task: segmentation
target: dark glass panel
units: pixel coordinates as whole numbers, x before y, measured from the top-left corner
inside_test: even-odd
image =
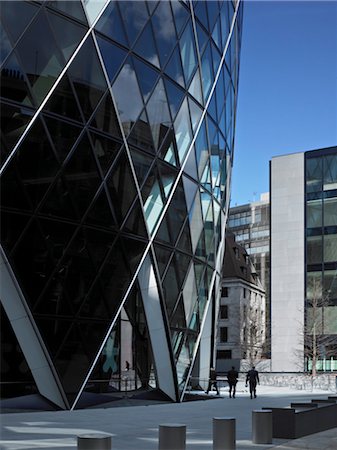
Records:
[[[17,40],[23,32],[38,10],[38,6],[31,3],[26,2],[22,1],[2,1],[0,6],[1,10],[1,21],[11,39],[13,46]]]
[[[216,94],[214,90],[213,93],[207,109],[208,112],[215,122],[217,122],[217,117],[216,100]]]
[[[170,260],[170,259],[172,252],[171,250],[161,245],[155,243],[154,247],[155,251],[156,259],[158,266],[160,277],[162,277],[166,269],[167,265]]]
[[[4,61],[12,50],[12,46],[9,39],[7,35],[7,33],[3,26],[1,22],[0,23],[0,65],[2,65]]]
[[[228,3],[230,2],[225,1],[222,6],[221,11],[221,19],[222,39],[222,43],[223,47],[225,46],[229,32],[230,28],[230,26],[228,14]]]
[[[93,132],[90,133],[90,134],[93,145],[93,151],[96,156],[104,175],[108,171],[117,155],[121,147],[121,143],[119,141],[105,137]]]
[[[138,54],[155,66],[158,67],[160,66],[155,45],[152,28],[151,22],[149,22],[139,38],[134,48],[134,52]]]
[[[178,173],[176,169],[169,165],[165,164],[160,161],[157,162],[159,168],[160,174],[160,178],[163,189],[164,194],[167,200],[171,192],[173,185]]]
[[[14,52],[13,52],[2,67],[1,70],[1,96],[4,98],[10,99],[28,106],[32,106],[34,103],[32,95],[29,89],[29,85],[23,69],[21,67]]]
[[[192,250],[191,239],[190,233],[189,222],[187,221],[184,227],[181,235],[177,244],[177,248],[185,252],[192,254]],[[189,260],[185,259],[185,264],[188,264]],[[187,272],[187,265],[185,268]]]
[[[73,219],[77,219],[79,217],[75,212],[75,208],[74,203],[71,196],[70,188],[67,183],[64,177],[59,177],[55,182],[41,208],[41,212],[48,215],[61,217]]]
[[[114,166],[107,180],[107,184],[113,207],[119,223],[120,225],[122,223],[134,200],[137,194],[133,178],[128,159],[124,150],[119,157],[118,161]]]
[[[62,163],[66,158],[71,150],[79,135],[82,129],[66,122],[61,120],[52,118],[45,116],[44,119],[51,137],[53,144],[60,162]]]
[[[322,191],[323,173],[323,162],[322,158],[310,158],[306,160],[306,191],[311,192]]]
[[[220,50],[222,50],[221,30],[221,23],[219,18],[214,28],[212,35],[212,37],[215,43]]]
[[[333,155],[325,156],[323,160],[323,176],[324,190],[326,191],[336,189],[337,185],[337,154]]]
[[[153,158],[147,156],[143,153],[131,147],[130,150],[131,155],[133,164],[136,174],[139,186],[141,187],[143,183],[143,182],[147,175],[153,162]]]
[[[185,192],[186,204],[187,209],[189,212],[192,205],[195,198],[196,193],[198,189],[198,185],[185,176],[183,176],[184,192]]]
[[[200,128],[199,131],[198,136],[195,142],[196,158],[197,165],[199,177],[201,177],[202,174],[204,170],[204,167],[208,157],[208,145],[205,121],[203,121],[203,123]]]
[[[162,220],[159,228],[157,233],[155,237],[157,241],[163,241],[168,243],[172,245],[172,241],[171,234],[169,230],[168,216],[167,218],[166,215],[165,215]]]
[[[146,64],[136,57],[134,57],[133,60],[139,84],[140,89],[143,95],[144,101],[145,102],[147,101],[156,82],[159,74],[154,70]]]
[[[44,128],[40,121],[36,121],[17,151],[15,155],[15,163],[26,191],[34,208],[37,206],[53,181],[56,174],[60,166],[52,148]]]
[[[181,181],[178,184],[172,199],[167,213],[169,217],[170,221],[172,237],[172,244],[176,242],[177,237],[180,231],[186,217],[187,217],[187,213],[184,192]]]
[[[209,28],[208,21],[208,18],[206,6],[206,2],[202,1],[197,1],[194,10],[194,12],[196,16],[208,31]]]
[[[79,215],[82,215],[88,207],[94,196],[101,182],[101,180],[88,138],[85,136],[77,146],[75,150],[72,154],[63,172],[71,193],[74,202]]]
[[[170,317],[172,313],[178,298],[179,292],[179,288],[176,271],[173,265],[171,263],[164,278],[163,284],[164,300],[168,317]]]
[[[79,25],[68,19],[63,18],[60,16],[47,11],[47,16],[50,24],[55,36],[58,46],[62,52],[66,63],[70,58],[77,47],[83,38],[87,30],[86,28]],[[81,7],[80,3],[79,5],[80,9]]]
[[[47,6],[54,9],[58,10],[85,23],[87,23],[86,17],[82,7],[82,3],[76,0],[66,0],[68,1],[60,0],[50,0],[47,2]]]
[[[203,98],[201,84],[200,72],[201,71],[197,70],[196,71],[189,87],[188,91],[191,96],[201,104],[203,104]]]
[[[30,217],[30,216],[17,213],[13,212],[7,212],[1,209],[1,225],[0,229],[1,237],[1,245],[9,254],[17,242],[22,232],[26,226]]]
[[[4,172],[1,177],[1,201],[0,203],[1,207],[17,209],[18,210],[32,210],[31,205],[29,201],[28,196],[24,188],[20,173],[16,165],[15,159],[12,160],[9,165]]]
[[[212,42],[211,46],[212,48],[213,66],[214,74],[216,74],[218,70],[221,58],[221,56],[218,50],[214,44]]]
[[[177,149],[175,139],[175,137],[172,129],[170,129],[164,140],[159,152],[159,157],[165,161],[166,162],[174,166],[178,166],[178,160]]]
[[[146,242],[135,239],[125,236],[121,235],[120,241],[122,249],[128,265],[128,268],[132,275],[134,274],[138,266],[146,246]]]
[[[117,226],[113,217],[109,203],[108,204],[106,193],[103,188],[101,192],[96,198],[85,219],[85,223],[97,226],[99,225],[104,227],[109,228],[117,229]]]
[[[96,128],[101,132],[109,134],[122,140],[122,136],[120,128],[115,110],[111,97],[110,92],[107,93],[100,103],[90,123],[90,127]]]
[[[148,18],[147,10],[145,1],[140,0],[138,1],[126,1],[118,2],[122,18],[129,40],[131,47],[142,29],[143,29]]]
[[[176,269],[177,279],[179,284],[179,288],[181,288],[187,274],[191,258],[183,253],[176,251],[174,255],[173,261]],[[185,228],[186,230],[186,225]]]
[[[122,44],[127,46],[127,42],[126,37],[121,20],[119,12],[117,5],[117,2],[110,2],[108,6],[100,18],[95,27],[95,29],[103,34],[116,41]]]
[[[209,38],[208,36],[198,22],[196,22],[196,26],[198,41],[198,43],[200,55],[202,55],[203,52],[209,40]]]
[[[207,113],[207,116],[208,130],[209,142],[211,146],[214,142],[216,138],[217,134],[217,128],[215,124],[211,119],[209,115]]]
[[[130,128],[132,123],[135,123],[143,107],[143,103],[138,84],[135,71],[132,62],[131,58],[128,58],[112,87],[123,127]],[[130,104],[130,100],[132,97],[132,104]],[[124,4],[129,2],[120,2]],[[128,95],[124,94],[128,91]]]
[[[188,10],[181,2],[177,1],[172,1],[171,4],[173,12],[174,18],[175,23],[178,35],[179,35],[185,24],[190,15]]]
[[[79,52],[76,56],[68,70],[68,74],[72,80],[82,108],[83,113],[86,119],[90,117],[97,105],[104,92],[108,89],[95,48],[91,37],[89,36]]]
[[[185,86],[181,60],[178,46],[177,46],[174,51],[165,69],[165,73],[171,78],[182,86],[184,87]]]
[[[128,143],[132,145],[136,146],[150,153],[154,153],[155,150],[150,126],[148,120],[145,110],[140,117],[134,125],[128,138]],[[128,135],[127,123],[123,123],[125,135]]]
[[[186,323],[184,307],[182,296],[176,307],[172,317],[170,320],[170,327],[173,328],[180,328],[185,329],[186,327]]]
[[[149,9],[150,13],[151,14],[152,14],[158,2],[157,0],[147,0],[147,5]]]
[[[139,200],[137,198],[132,206],[132,210],[129,212],[128,217],[122,228],[124,232],[134,234],[134,235],[143,237],[148,239],[148,235],[144,220],[143,210]]]
[[[210,31],[212,31],[216,21],[219,14],[219,10],[218,3],[217,1],[208,1],[206,2],[205,2],[207,6],[209,22]]]
[[[194,42],[194,38],[193,31],[191,23],[189,23],[185,29],[183,34],[180,39],[180,51],[182,63],[183,70],[185,78],[186,85],[189,85],[192,76],[197,63],[196,51]]]
[[[196,130],[199,123],[200,119],[202,115],[202,111],[201,109],[196,102],[195,102],[190,98],[188,98],[189,107],[190,111],[191,120],[193,133],[195,133]]]
[[[58,49],[55,39],[46,19],[45,12],[41,10],[29,27],[25,34],[24,39],[20,40],[16,48],[16,51],[20,57],[20,61],[32,87],[35,99],[39,106],[42,102],[64,67],[64,59]]]
[[[47,102],[44,108],[44,110],[81,122],[83,121],[82,117],[79,110],[78,104],[75,97],[73,89],[69,81],[67,74],[65,74],[62,79],[58,84],[52,95]]]
[[[112,231],[108,231],[96,228],[87,227],[83,229],[82,240],[85,245],[95,269],[95,276],[99,275],[98,274],[98,270],[101,266],[107,255],[110,251],[112,247],[116,237],[116,233]],[[83,248],[83,244],[81,244]]]
[[[201,61],[202,83],[204,95],[204,98],[207,99],[209,93],[214,80],[213,75],[213,66],[210,43],[208,44]]]
[[[223,78],[220,73],[220,75],[217,82],[216,88],[217,108],[217,112],[219,119],[221,116],[221,114],[224,108],[225,102],[225,96],[224,87]]]
[[[1,128],[1,165],[4,163],[7,157],[12,150],[24,131],[31,118],[33,114],[33,111],[25,108],[21,108],[3,103],[1,103],[1,112],[0,116]]]
[[[205,239],[204,232],[202,232],[199,239],[197,247],[195,252],[195,256],[204,261],[206,261],[206,256],[207,258],[206,252]]]
[[[112,83],[120,69],[125,58],[127,54],[126,52],[109,41],[97,35],[97,40],[98,44],[109,79],[110,83]]]
[[[154,30],[156,30],[155,36],[161,64],[163,67],[166,62],[171,52],[176,41],[176,37],[174,25],[170,6],[170,2],[163,1],[159,3],[158,7],[155,12],[152,19]]]
[[[182,102],[184,98],[184,92],[180,89],[174,84],[167,79],[165,79],[165,85],[169,104],[172,118],[173,121],[175,117],[180,108]]]
[[[187,158],[187,160],[184,167],[184,172],[190,176],[194,179],[198,180],[198,175],[197,170],[195,153],[194,146],[193,148],[190,152]]]
[[[171,120],[169,110],[167,104],[167,100],[163,82],[162,79],[160,79],[146,107],[147,112],[152,132],[154,144],[156,149],[158,149],[167,133],[171,124]]]

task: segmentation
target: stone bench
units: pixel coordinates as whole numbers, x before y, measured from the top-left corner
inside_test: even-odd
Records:
[[[316,400],[306,403],[292,403],[290,407],[278,408],[261,408],[272,410],[273,434],[273,438],[290,439],[294,439],[311,434],[327,430],[332,428],[337,427],[337,405],[336,401],[327,399],[325,402],[322,398],[320,401]]]

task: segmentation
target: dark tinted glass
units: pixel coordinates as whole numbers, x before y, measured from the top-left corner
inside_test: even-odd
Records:
[[[135,57],[133,59],[134,65],[138,80],[139,86],[143,95],[144,101],[147,101],[154,86],[159,74],[149,66],[141,61],[141,60]]]
[[[26,226],[28,222],[30,217],[27,215],[19,214],[16,212],[7,212],[3,210],[1,212],[1,226],[0,230],[1,236],[1,243],[5,251],[9,254],[14,246],[17,242],[21,234]]]
[[[159,58],[162,66],[165,64],[171,52],[176,41],[176,37],[174,25],[170,6],[170,2],[164,2],[160,2],[154,14],[152,19],[155,32],[155,37],[159,54]]]
[[[90,127],[95,128],[101,132],[103,132],[113,136],[119,139],[122,139],[121,132],[117,117],[113,103],[111,98],[110,91],[105,96],[101,101],[90,123]]]
[[[8,35],[1,22],[0,23],[0,64],[1,66],[3,62],[10,52],[11,52],[12,48]]]
[[[135,123],[129,136],[128,137],[128,141],[131,145],[136,146],[150,153],[154,153],[154,146],[152,134],[150,126],[148,122],[148,118],[145,111],[144,111],[139,120]],[[124,130],[127,135],[127,128],[124,123]]]
[[[117,155],[120,148],[121,148],[121,144],[119,141],[102,136],[96,133],[92,132],[91,134],[91,138],[93,145],[94,154],[95,154],[104,175],[108,171],[110,167]]]
[[[110,2],[108,6],[105,10],[103,14],[97,23],[95,29],[99,31],[103,34],[116,41],[124,45],[127,45],[127,41],[124,29],[121,20],[119,12],[117,5],[117,2]]]
[[[164,273],[170,259],[172,252],[171,250],[165,247],[158,244],[155,244],[155,249],[156,259],[161,277]]]
[[[81,131],[81,128],[70,124],[64,121],[44,116],[44,118],[54,146],[57,155],[61,164],[68,155],[71,150]]]
[[[165,73],[175,81],[181,85],[184,86],[184,79],[181,62],[180,55],[178,47],[176,47],[165,69]]]
[[[184,98],[184,91],[178,88],[175,84],[171,83],[168,79],[165,79],[165,86],[171,113],[172,119],[173,121],[179,109]]]
[[[118,2],[123,22],[129,39],[130,45],[132,45],[142,29],[143,29],[148,18],[147,8],[145,2],[141,0],[137,1],[126,1]]]
[[[150,21],[146,26],[138,40],[134,48],[135,53],[139,54],[141,56],[149,62],[159,68],[159,61],[153,35],[152,27]]]
[[[27,2],[21,1],[11,1],[2,1],[0,6],[1,10],[1,21],[11,39],[13,46],[17,40],[30,22],[38,10],[38,6]]]
[[[97,41],[101,52],[105,67],[107,71],[110,83],[111,81],[112,83],[120,69],[125,58],[127,54],[126,52],[109,41],[97,35]]]
[[[87,23],[87,21],[82,7],[82,3],[77,1],[78,0],[66,0],[68,1],[60,0],[49,0],[47,3],[48,7],[58,10],[85,23]]]
[[[189,12],[188,10],[181,2],[177,1],[172,1],[171,4],[173,12],[175,24],[178,33],[179,35],[184,26],[189,16]]]

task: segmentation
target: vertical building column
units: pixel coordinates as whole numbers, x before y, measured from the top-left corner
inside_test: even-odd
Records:
[[[272,371],[302,371],[304,367],[303,333],[304,323],[305,271],[305,225],[304,152],[291,155],[281,156],[272,159],[271,164],[271,322],[272,344],[271,349]]]

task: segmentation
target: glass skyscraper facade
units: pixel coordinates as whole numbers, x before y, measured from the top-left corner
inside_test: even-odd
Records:
[[[37,391],[60,408],[70,409],[85,405],[86,395],[99,392],[120,393],[126,390],[146,394],[155,391],[173,401],[181,401],[191,376],[205,380],[214,361],[214,343],[228,208],[234,137],[242,22],[242,3],[238,1],[5,1],[1,1],[1,303],[2,395],[17,395]]]

